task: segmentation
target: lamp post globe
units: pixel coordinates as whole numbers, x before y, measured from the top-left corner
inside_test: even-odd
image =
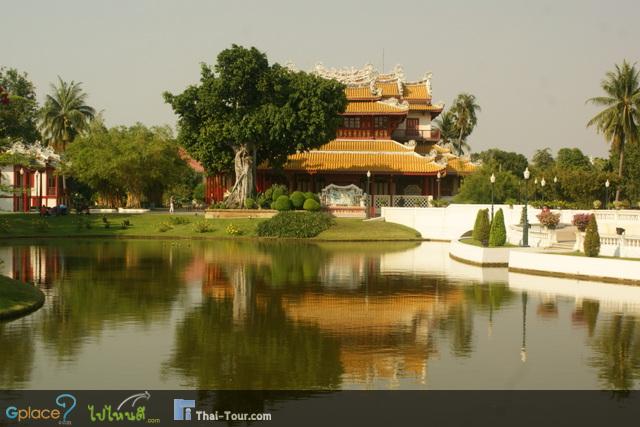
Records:
[[[544,203],[544,188],[546,184],[544,177],[543,177],[541,181],[541,185],[542,199],[543,205]]]
[[[440,198],[440,182],[442,175],[440,171],[438,171],[436,176],[437,180],[437,200],[441,199]]]
[[[608,209],[609,191],[610,183],[611,182],[607,179],[605,183],[605,210]]]
[[[530,172],[527,167],[524,172],[523,175],[525,182],[525,201],[523,209],[523,219],[524,217],[523,226],[523,230],[522,247],[528,247],[528,214],[527,210],[528,206],[528,180],[530,177]]]

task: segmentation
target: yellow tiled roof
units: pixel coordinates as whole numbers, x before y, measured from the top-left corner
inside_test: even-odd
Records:
[[[284,167],[285,170],[294,170],[319,172],[328,171],[361,172],[413,173],[436,173],[444,168],[432,161],[415,153],[356,152],[350,151],[324,151],[312,150],[312,151],[290,155]],[[269,168],[264,163],[258,168],[262,169]]]
[[[405,83],[403,86],[404,91],[403,98],[409,100],[426,100],[431,99],[431,95],[428,93],[427,88],[425,83]]]
[[[432,150],[437,150],[435,151],[439,154],[449,153],[450,151],[449,149],[441,146],[437,144],[417,144],[414,151],[420,154],[428,155]]]
[[[409,110],[420,111],[440,112],[444,109],[442,105],[432,105],[413,103],[409,103]]]
[[[464,175],[472,173],[476,171],[477,167],[476,165],[468,161],[461,160],[460,158],[453,158],[448,161],[447,172],[450,173],[450,172],[455,173],[459,175]]]
[[[381,89],[382,93],[382,96],[399,96],[400,94],[397,82],[382,82],[376,81],[375,85],[376,85],[377,88]]]
[[[371,88],[368,86],[356,86],[352,87],[346,87],[345,92],[348,99],[369,99],[376,100],[381,97],[376,95],[371,92]]]
[[[376,114],[380,113],[391,114],[406,114],[409,108],[397,107],[387,103],[376,101],[367,102],[365,101],[354,101],[348,103],[346,110],[343,114]]]
[[[402,144],[392,140],[348,140],[333,140],[325,144],[318,149],[320,151],[368,151],[391,152],[413,152],[413,148],[408,147]]]

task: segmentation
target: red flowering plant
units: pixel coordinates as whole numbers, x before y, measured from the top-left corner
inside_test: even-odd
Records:
[[[579,231],[584,232],[590,220],[592,214],[584,213],[580,213],[582,214],[575,214],[573,217],[572,224],[577,227]]]
[[[555,229],[559,223],[560,219],[560,213],[554,213],[547,208],[543,209],[541,213],[537,215],[537,217],[541,224],[545,226],[550,229]]]

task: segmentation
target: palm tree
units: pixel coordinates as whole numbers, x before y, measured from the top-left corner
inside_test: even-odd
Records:
[[[455,119],[453,114],[449,111],[446,111],[441,114],[439,118],[435,120],[435,126],[439,129],[440,133],[440,137],[439,144],[443,146],[449,145],[453,139],[457,136],[458,133],[455,124]]]
[[[79,134],[86,132],[89,128],[89,123],[95,116],[95,109],[86,104],[87,94],[81,90],[80,83],[72,81],[68,83],[58,77],[58,85],[51,84],[52,93],[47,96],[41,112],[41,131],[46,142],[62,152],[71,141]]]
[[[615,71],[607,72],[605,78],[600,84],[606,95],[590,99],[586,102],[606,108],[595,116],[587,123],[587,127],[595,126],[598,133],[603,134],[606,140],[611,143],[611,148],[619,153],[618,177],[622,180],[623,174],[624,152],[626,143],[638,144],[639,136],[640,106],[640,79],[635,64],[631,65],[624,60],[621,66],[616,64]],[[616,191],[616,201],[620,200],[621,189],[619,185]]]
[[[477,103],[474,95],[466,93],[461,93],[456,98],[453,103],[451,110],[455,118],[455,123],[458,133],[458,137],[457,141],[453,143],[455,149],[458,155],[464,154],[463,153],[464,148],[469,146],[466,142],[466,138],[470,135],[477,123],[477,117],[476,112],[481,111],[480,107]]]

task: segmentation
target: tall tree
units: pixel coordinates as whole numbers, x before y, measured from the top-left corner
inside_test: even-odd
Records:
[[[435,121],[435,126],[439,129],[440,133],[440,137],[439,144],[443,146],[448,146],[457,137],[459,133],[456,127],[455,118],[452,112],[448,111],[444,111]]]
[[[41,129],[44,140],[58,150],[64,151],[69,143],[73,141],[75,137],[88,131],[90,122],[95,116],[96,112],[92,107],[86,104],[87,95],[81,88],[81,83],[72,81],[68,83],[58,77],[58,85],[51,85],[51,94],[47,95],[44,106],[41,111]]]
[[[587,102],[605,108],[587,123],[587,127],[594,126],[598,133],[603,134],[606,140],[611,143],[611,147],[619,153],[618,177],[621,183],[623,178],[624,152],[626,143],[637,144],[639,140],[640,100],[640,80],[638,71],[635,66],[629,64],[626,60],[620,65],[615,64],[615,71],[608,71],[601,83],[601,87],[606,95],[589,99]],[[621,187],[618,186],[616,192],[616,201],[620,201]]]
[[[277,64],[269,65],[266,55],[253,47],[249,49],[236,45],[219,53],[214,68],[202,64],[200,84],[188,87],[182,94],[176,95],[164,92],[164,97],[179,117],[179,141],[191,155],[202,163],[210,174],[235,170],[235,184],[226,201],[228,206],[237,207],[242,206],[245,199],[255,192],[255,172],[258,162],[268,160],[271,167],[276,167],[284,163],[289,154],[316,148],[334,138],[347,102],[343,85],[334,80],[328,80],[303,72],[293,72]]]
[[[26,73],[21,73],[12,68],[0,68],[0,139],[9,139],[7,140],[19,139],[28,144],[33,143],[39,139],[39,133],[37,127],[37,104],[34,84],[29,80]]]
[[[535,167],[538,171],[543,171],[551,169],[555,165],[555,161],[551,153],[551,149],[548,147],[536,150],[532,158],[532,162]]]
[[[464,154],[465,147],[468,151],[469,147],[467,139],[477,124],[477,112],[481,111],[481,107],[477,104],[475,95],[465,93],[461,93],[455,99],[452,106],[451,111],[454,115],[454,120],[458,135],[457,139],[452,142],[453,150],[456,154],[460,155]]]

